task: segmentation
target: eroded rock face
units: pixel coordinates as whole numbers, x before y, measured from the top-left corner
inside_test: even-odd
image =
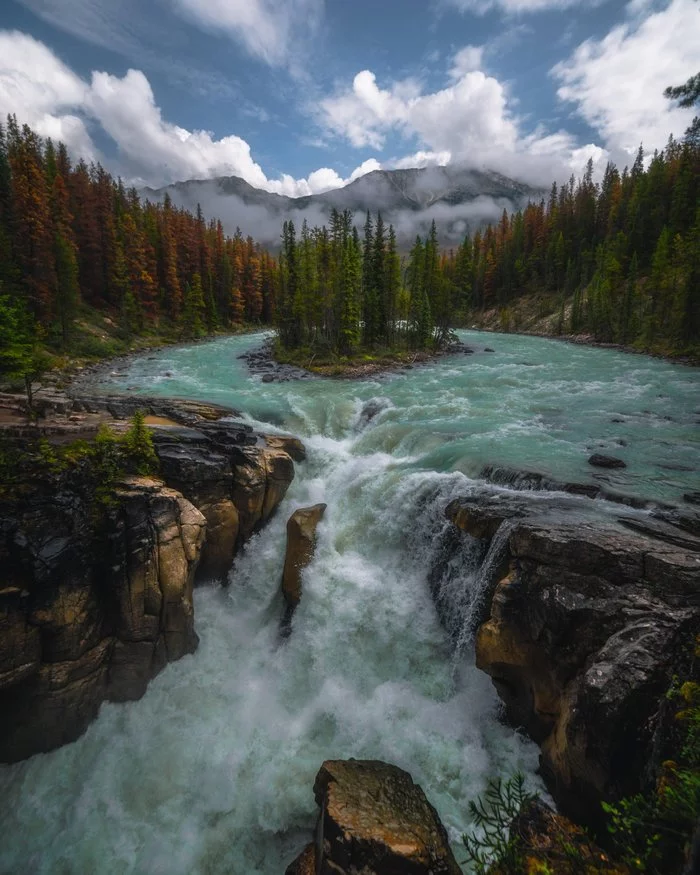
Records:
[[[633,793],[643,787],[661,701],[683,661],[688,643],[700,628],[700,542],[659,523],[637,533],[610,523],[546,523],[525,517],[518,501],[508,541],[509,571],[496,587],[491,603],[490,618],[478,629],[476,645],[477,665],[491,675],[513,723],[524,727],[541,746],[543,771],[555,800],[576,819],[591,820],[591,812],[600,812],[600,801]],[[471,503],[461,516],[452,508],[449,516],[477,535],[489,536],[494,526],[493,508],[486,502],[483,521]]]
[[[93,512],[72,471],[72,483],[37,484],[18,499],[4,503],[0,509],[0,556],[4,585],[0,593],[0,761],[11,762],[74,740],[87,728],[104,700],[122,701],[141,698],[149,681],[168,663],[196,650],[192,597],[193,579],[205,537],[206,522],[202,514],[179,493],[151,479],[135,478],[124,481],[104,519],[105,538],[96,536]]]
[[[458,875],[461,871],[450,849],[446,833],[435,810],[408,773],[395,766],[378,761],[325,761],[316,778],[314,789],[316,800],[321,809],[315,845],[309,845],[288,869],[288,873],[317,872],[338,875]]]
[[[315,548],[317,528],[325,512],[327,505],[322,503],[308,508],[300,508],[293,513],[287,523],[287,542],[282,581],[282,591],[287,605],[293,608],[297,606],[301,598],[302,592],[302,573],[313,557]]]

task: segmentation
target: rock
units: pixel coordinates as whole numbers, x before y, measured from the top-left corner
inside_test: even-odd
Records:
[[[510,836],[515,842],[522,861],[522,873],[550,872],[560,875],[579,875],[584,872],[599,873],[603,875],[631,875],[628,867],[611,859],[609,855],[594,843],[583,829],[553,810],[540,800],[534,799],[525,803],[510,827]],[[489,875],[508,875],[508,871],[497,864],[489,869]]]
[[[492,353],[496,351],[494,349],[489,347],[485,347],[483,351],[485,352]]]
[[[239,532],[239,516],[237,508],[230,499],[223,498],[210,504],[204,504],[199,508],[207,521],[207,541],[198,570],[198,578],[204,580],[225,580],[232,565],[233,558],[236,552]]]
[[[683,496],[684,501],[691,504],[700,505],[700,492],[692,492],[690,493],[685,493]]]
[[[74,740],[86,729],[104,700],[122,701],[141,697],[150,681],[166,663],[194,651],[197,645],[192,602],[193,579],[205,537],[206,521],[196,508],[177,492],[150,478],[126,479],[105,509],[100,538],[95,545],[94,509],[88,499],[91,481],[82,479],[87,473],[79,468],[50,481],[28,478],[21,495],[0,503],[0,560],[8,585],[0,593],[0,761],[11,762]]]
[[[309,843],[300,854],[285,870],[285,875],[317,875],[316,858],[316,847],[314,843]]]
[[[280,435],[264,435],[265,444],[270,448],[282,450],[288,454],[295,462],[302,462],[306,460],[306,449],[302,441],[298,438],[292,436]]]
[[[232,499],[238,510],[240,523],[239,530],[239,543],[244,542],[272,515],[283,499],[294,476],[294,467],[291,457],[282,450],[258,447],[235,448],[232,455],[233,471]]]
[[[593,820],[602,800],[639,793],[660,705],[682,658],[684,648],[700,628],[700,551],[643,534],[623,531],[610,524],[575,523],[543,524],[526,520],[516,521],[509,538],[510,571],[495,588],[489,620],[478,630],[476,645],[477,665],[491,675],[511,721],[521,726],[542,746],[542,772],[559,807],[576,819]]]
[[[627,467],[626,463],[621,459],[601,454],[595,453],[589,457],[588,462],[591,466],[609,469],[622,469]]]
[[[287,524],[287,542],[284,566],[281,585],[286,604],[291,608],[295,608],[301,599],[302,591],[302,571],[310,562],[314,555],[317,528],[326,510],[327,504],[318,504],[311,507],[298,509],[290,517]]]
[[[409,774],[395,766],[378,761],[351,760],[325,761],[315,779],[314,790],[316,800],[321,809],[317,826],[317,844],[308,846],[287,871],[292,873],[315,872],[342,875],[460,875],[461,871],[450,849],[446,832],[436,812]],[[313,857],[320,857],[312,869]]]
[[[262,376],[262,382],[268,384],[274,382],[275,378],[273,374],[268,373],[264,373]]]

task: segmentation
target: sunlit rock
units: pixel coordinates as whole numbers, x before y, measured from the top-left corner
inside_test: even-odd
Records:
[[[366,875],[458,875],[461,871],[450,848],[445,830],[436,812],[419,786],[415,784],[409,774],[395,766],[379,761],[351,760],[325,761],[315,779],[314,790],[316,801],[320,808],[315,845],[309,845],[288,869],[286,873],[316,872],[343,875],[362,872]]]

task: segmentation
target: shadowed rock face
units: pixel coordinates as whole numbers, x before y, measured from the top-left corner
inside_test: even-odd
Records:
[[[75,401],[60,393],[43,398],[47,419],[7,432],[23,439],[25,432],[63,441],[92,436],[101,420],[117,431],[126,428],[126,420],[138,407],[173,424],[155,426],[152,431],[162,479],[127,478],[96,517],[90,470],[79,466],[59,475],[31,475],[15,494],[0,496],[0,761],[15,761],[76,739],[95,717],[103,700],[124,701],[141,698],[150,680],[168,663],[196,650],[192,593],[195,574],[207,579],[225,579],[238,549],[274,513],[294,477],[293,461],[281,447],[286,444],[300,457],[304,446],[293,438],[279,437],[280,446],[270,447],[245,424],[225,418],[230,411],[195,403],[85,397]]]
[[[150,680],[168,663],[196,650],[192,596],[193,579],[205,537],[206,523],[202,514],[180,494],[151,479],[137,478],[126,481],[116,493],[116,506],[107,513],[106,526],[108,537],[96,549],[94,523],[74,487],[59,482],[55,493],[50,490],[25,498],[25,511],[9,517],[4,506],[0,525],[4,537],[0,549],[4,576],[0,599],[0,761],[11,762],[74,740],[87,728],[104,700],[123,701],[141,698]]]
[[[476,645],[477,665],[491,675],[512,722],[523,727],[541,745],[543,773],[556,802],[577,819],[591,821],[591,813],[600,811],[600,800],[636,792],[644,786],[661,704],[673,677],[682,667],[687,645],[700,628],[700,542],[663,524],[650,524],[644,532],[629,531],[612,523],[545,523],[525,514],[520,496],[514,506],[514,524],[508,540],[509,571],[498,584],[491,601],[490,618],[478,629]],[[471,500],[461,513],[456,505],[449,508],[449,517],[468,534],[489,539],[494,528],[494,508],[486,502],[483,520]]]
[[[362,872],[366,875],[458,875],[461,871],[450,849],[445,830],[421,788],[415,784],[409,774],[395,766],[378,761],[324,761],[315,781],[314,792],[320,811],[315,845],[309,845],[287,870],[288,875],[316,872],[343,875]]]

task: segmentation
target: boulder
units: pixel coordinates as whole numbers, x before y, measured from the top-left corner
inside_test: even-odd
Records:
[[[325,761],[315,779],[314,790],[316,800],[321,809],[317,826],[316,843],[307,847],[287,872],[315,872],[331,875],[459,875],[461,871],[451,851],[445,830],[436,812],[419,786],[415,784],[409,774],[395,766],[379,761],[350,760]]]
[[[296,607],[301,599],[302,591],[302,571],[310,562],[314,555],[317,528],[325,512],[327,505],[322,503],[306,508],[301,508],[295,511],[290,517],[287,524],[287,542],[281,588],[287,605],[292,608]]]
[[[622,469],[628,467],[622,459],[602,454],[595,453],[589,457],[588,464],[592,466],[608,469]]]
[[[291,457],[283,450],[261,447],[246,447],[237,449],[233,454],[233,476],[232,499],[239,513],[239,543],[245,542],[256,530],[270,518],[283,499],[294,476],[294,467]]]

